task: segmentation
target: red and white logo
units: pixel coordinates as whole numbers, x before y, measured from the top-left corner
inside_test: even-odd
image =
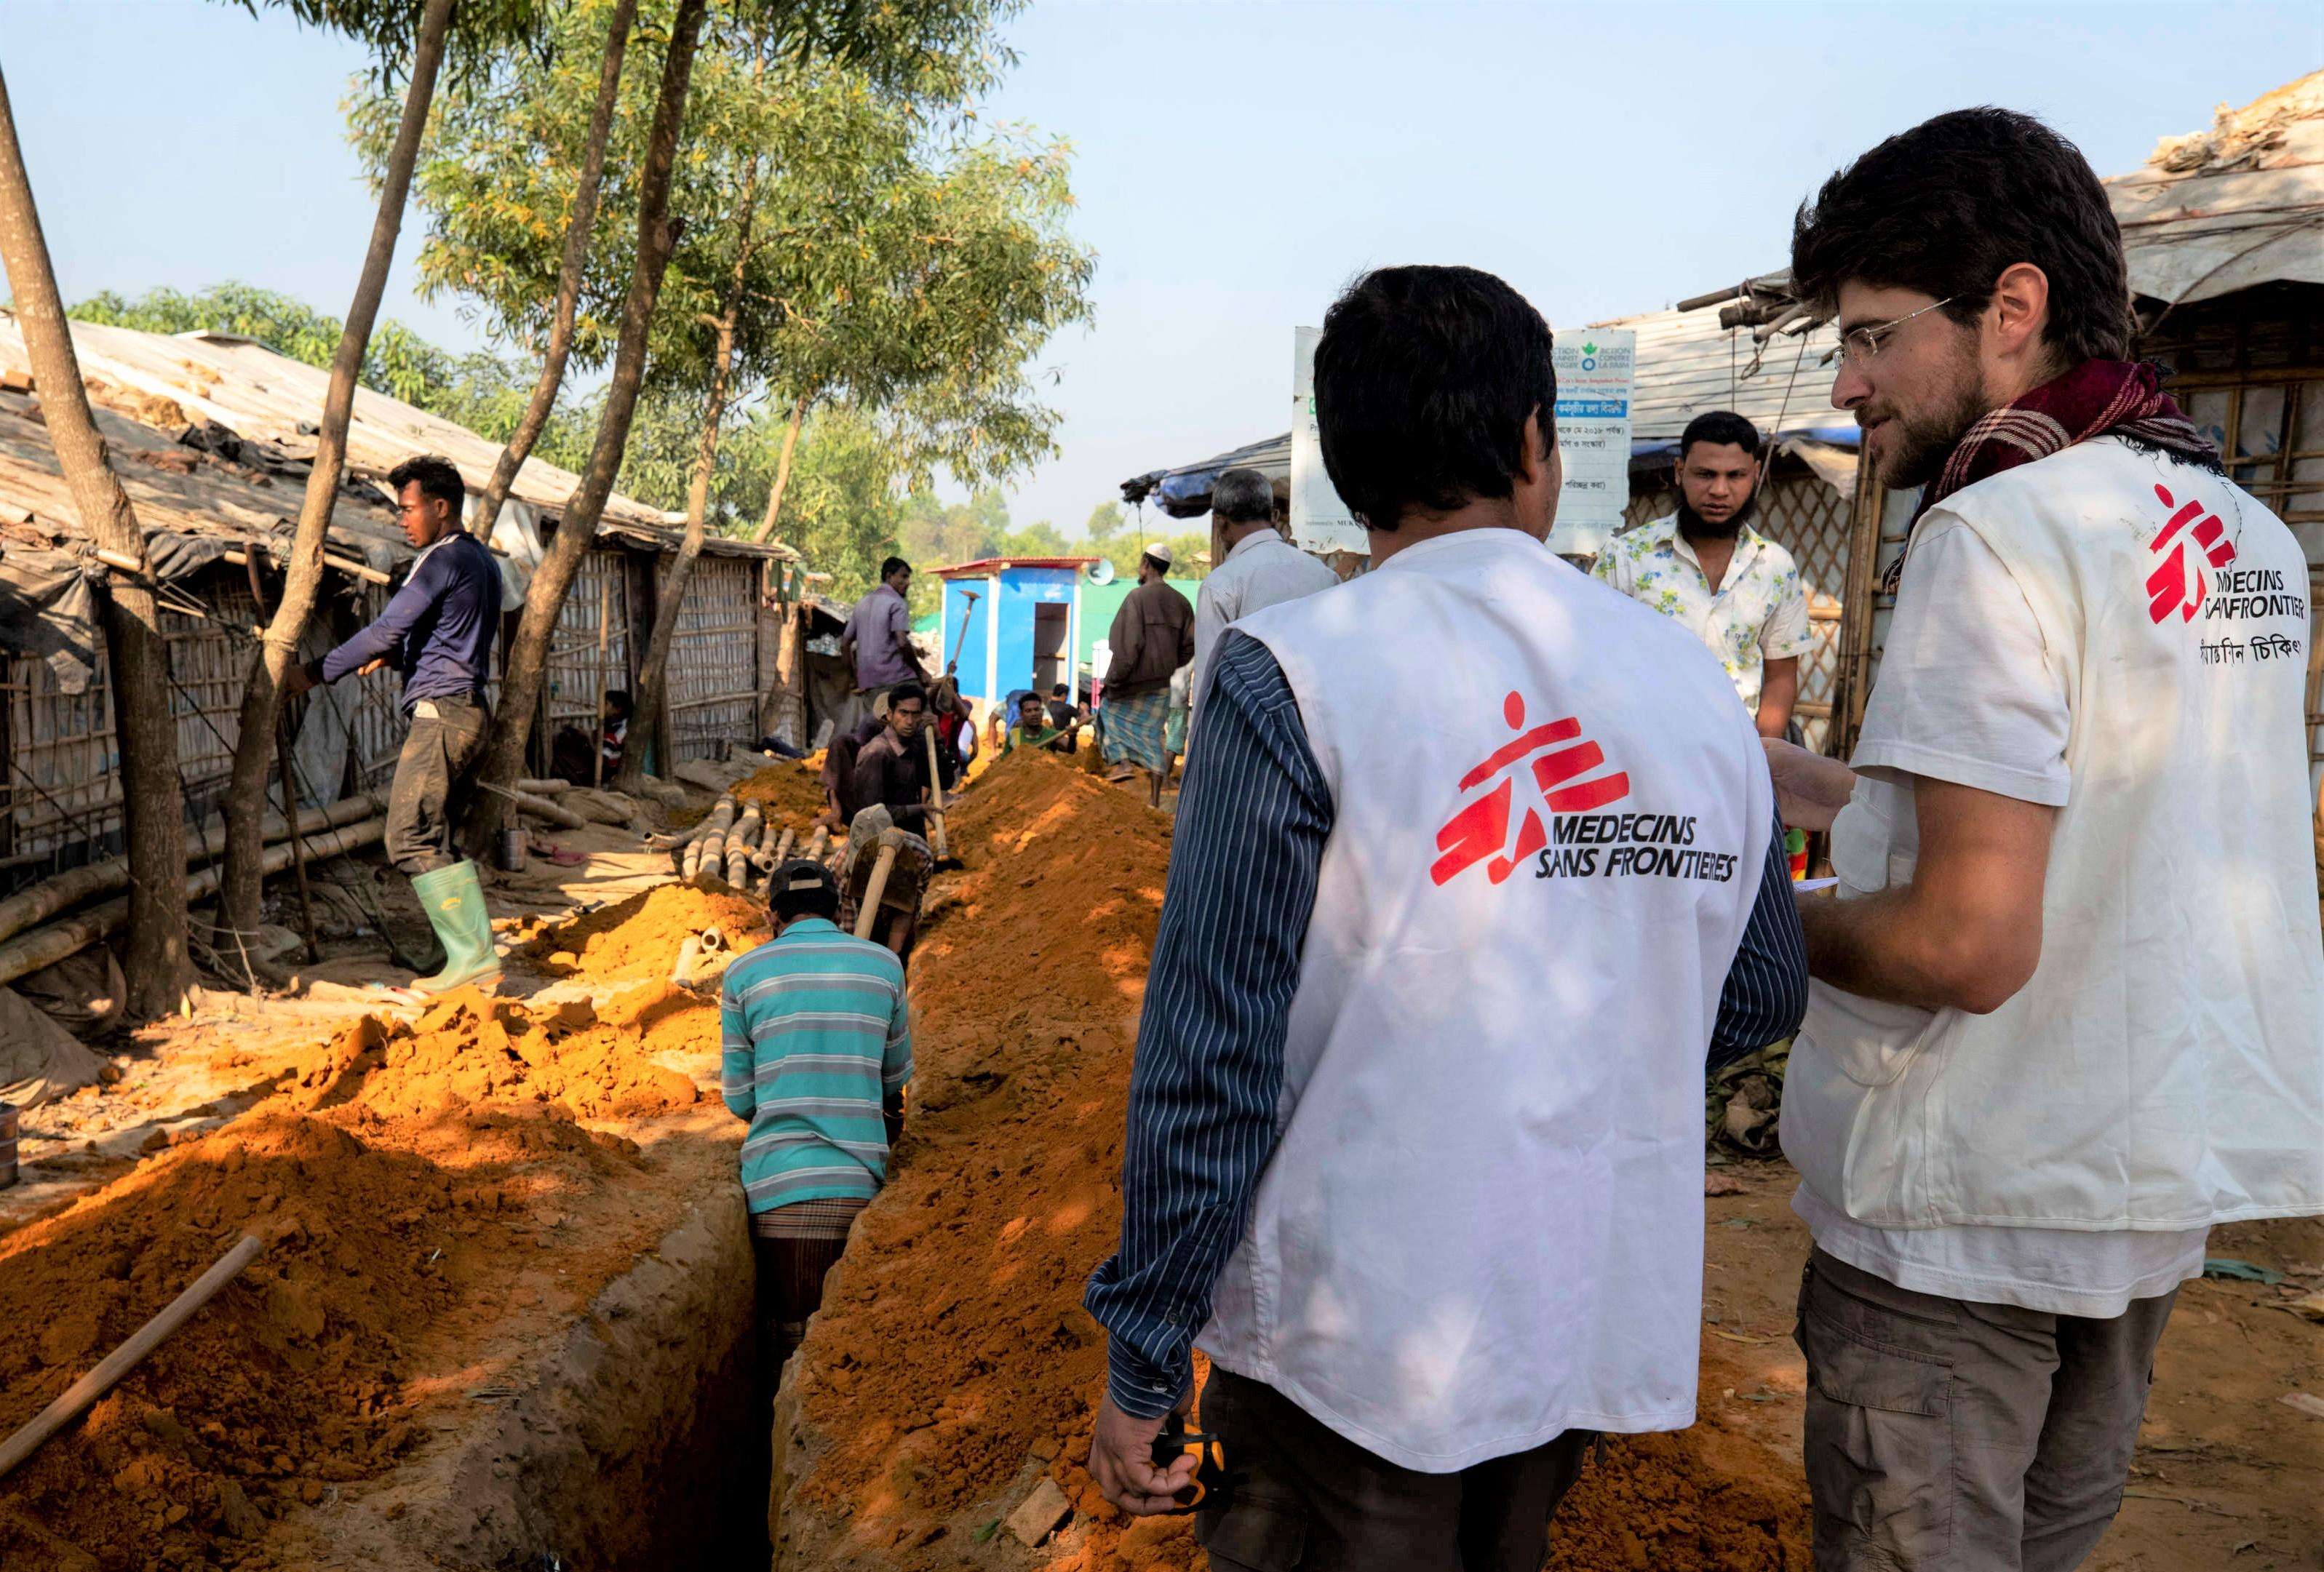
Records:
[[[1503,883],[1521,862],[1543,850],[1549,839],[1536,802],[1555,814],[1587,813],[1627,796],[1630,786],[1627,771],[1590,777],[1607,761],[1595,741],[1582,740],[1579,719],[1568,716],[1528,728],[1522,695],[1512,690],[1503,701],[1503,717],[1515,736],[1463,775],[1458,787],[1463,794],[1488,787],[1456,812],[1436,832],[1437,859],[1430,869],[1433,882],[1441,887],[1482,860],[1491,884]],[[1511,826],[1520,771],[1532,778],[1512,844]]]
[[[2216,514],[2207,514],[2201,502],[2194,500],[2179,506],[2169,490],[2158,483],[2153,488],[2164,507],[2177,509],[2150,543],[2150,553],[2168,552],[2146,579],[2152,621],[2163,624],[2175,611],[2182,621],[2192,620],[2207,594],[2207,568],[2224,568],[2237,557],[2234,541],[2225,538],[2223,524]]]

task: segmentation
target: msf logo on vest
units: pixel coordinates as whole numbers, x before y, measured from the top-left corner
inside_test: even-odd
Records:
[[[1528,727],[1525,702],[1514,690],[1503,700],[1502,717],[1514,736],[1468,771],[1458,785],[1463,795],[1484,786],[1439,829],[1434,841],[1440,854],[1431,868],[1432,881],[1440,887],[1482,861],[1489,883],[1501,885],[1517,867],[1549,844],[1541,809],[1558,814],[1587,813],[1625,797],[1630,789],[1628,772],[1592,775],[1607,763],[1599,744],[1582,739],[1579,718],[1564,717]],[[1522,815],[1518,816],[1520,786],[1523,789]]]
[[[2149,550],[2162,557],[2144,583],[2150,597],[2150,619],[2163,624],[2175,612],[2183,622],[2193,620],[2207,596],[2207,569],[2224,569],[2237,557],[2234,541],[2225,538],[2224,525],[2216,514],[2208,514],[2200,500],[2176,505],[2172,492],[2160,483],[2153,488],[2164,508],[2177,508],[2150,544]]]

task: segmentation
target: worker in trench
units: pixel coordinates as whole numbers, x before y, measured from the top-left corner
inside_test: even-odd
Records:
[[[748,1209],[757,1275],[757,1347],[761,1409],[769,1405],[782,1366],[804,1336],[806,1321],[820,1305],[825,1276],[841,1256],[852,1222],[884,1184],[890,1149],[900,1135],[912,1049],[902,963],[890,950],[840,931],[838,887],[830,871],[816,861],[792,859],[775,869],[769,885],[774,938],[729,964],[721,985],[722,1095],[726,1107],[750,1126],[741,1149],[741,1180]]]
[[[442,968],[410,985],[426,994],[497,979],[501,970],[476,867],[456,855],[454,837],[462,801],[482,754],[491,720],[484,690],[502,602],[502,576],[488,547],[461,526],[466,488],[458,470],[446,458],[424,455],[398,464],[388,475],[407,542],[420,554],[378,619],[318,659],[291,668],[284,686],[290,695],[392,664],[401,674],[406,735],[395,766],[386,819],[383,847],[390,863],[408,877],[445,955]]]
[[[1851,767],[1770,742],[1788,818],[1830,831],[1838,895],[1800,900],[1812,990],[1783,1096],[1782,1147],[1803,1178],[1794,1203],[1812,1234],[1796,1333],[1807,1363],[1805,1460],[1819,1568],[2063,1570],[2082,1564],[2116,1512],[2137,1442],[2156,1350],[2180,1284],[2200,1275],[2213,1225],[2324,1213],[2324,941],[2319,941],[2306,729],[2307,563],[2283,522],[2222,473],[2218,450],[2135,359],[2125,257],[2107,192],[2078,150],[2033,117],[1989,107],[1944,115],[1885,142],[1832,177],[1797,216],[1791,270],[1803,298],[1837,313],[1840,348],[1831,400],[1863,427],[1865,456],[1883,487],[1923,489],[1890,590],[1895,607]]]
[[[1350,584],[1251,613],[1224,633],[1202,694],[1137,1044],[1124,1159],[1120,1248],[1093,1277],[1084,1302],[1110,1335],[1108,1388],[1094,1425],[1089,1468],[1106,1497],[1133,1514],[1171,1511],[1197,1470],[1167,1433],[1194,1405],[1189,1356],[1198,1339],[1212,1362],[1198,1424],[1222,1440],[1225,1489],[1198,1503],[1194,1529],[1217,1572],[1538,1572],[1554,1513],[1597,1432],[1679,1430],[1694,1420],[1702,1301],[1703,1071],[1793,1032],[1807,986],[1766,756],[1723,672],[1686,630],[1594,584],[1544,547],[1561,487],[1550,329],[1503,280],[1467,268],[1406,267],[1360,277],[1328,311],[1314,363],[1322,454],[1333,485],[1367,528],[1373,569]],[[1425,758],[1382,714],[1427,714]]]

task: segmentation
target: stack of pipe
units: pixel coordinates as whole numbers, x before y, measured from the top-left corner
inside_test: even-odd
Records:
[[[124,896],[41,925],[7,930],[11,936],[0,941],[0,986],[60,961],[117,930],[126,923],[129,902]],[[346,853],[382,840],[386,825],[374,800],[365,795],[301,814],[299,820],[305,857],[310,861]],[[278,819],[270,832],[281,838],[267,847],[261,861],[263,875],[272,875],[290,868],[296,850]],[[9,899],[9,922],[39,923],[40,916],[24,917],[55,898],[40,893],[62,879],[37,886]],[[214,865],[189,876],[184,886],[189,902],[212,896],[222,880],[222,869]],[[216,856],[223,842],[223,834],[203,837],[189,848],[207,857]],[[346,822],[358,809],[375,815]],[[112,888],[126,887],[126,868]],[[95,869],[74,871],[95,876]]]
[[[722,797],[684,843],[682,875],[690,880],[705,870],[723,875],[725,835],[734,820],[735,807],[733,797]]]
[[[724,876],[727,883],[738,891],[747,891],[749,871],[761,838],[762,827],[761,811],[758,803],[748,804],[726,841]]]

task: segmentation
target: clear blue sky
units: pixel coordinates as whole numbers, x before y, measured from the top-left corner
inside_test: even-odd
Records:
[[[1071,532],[1126,476],[1282,431],[1287,424],[1292,327],[1316,321],[1337,287],[1363,267],[1395,262],[1461,262],[1500,271],[1560,326],[1640,311],[1782,264],[1792,208],[1836,164],[1885,135],[1943,109],[1987,101],[2038,112],[2080,143],[2102,174],[2135,168],[2161,135],[2201,128],[2218,102],[2238,103],[2324,63],[2324,5],[2200,4],[1565,5],[1045,0],[1007,27],[1021,62],[987,113],[1069,136],[1077,149],[1078,235],[1099,253],[1095,326],[1049,346],[1063,452],[1012,492],[1016,519],[1051,519]],[[337,107],[358,53],[335,40],[211,0],[5,0],[0,55],[67,296],[242,278],[343,311],[359,265],[370,212]],[[449,345],[477,342],[453,306],[418,303],[401,260],[386,311]]]

